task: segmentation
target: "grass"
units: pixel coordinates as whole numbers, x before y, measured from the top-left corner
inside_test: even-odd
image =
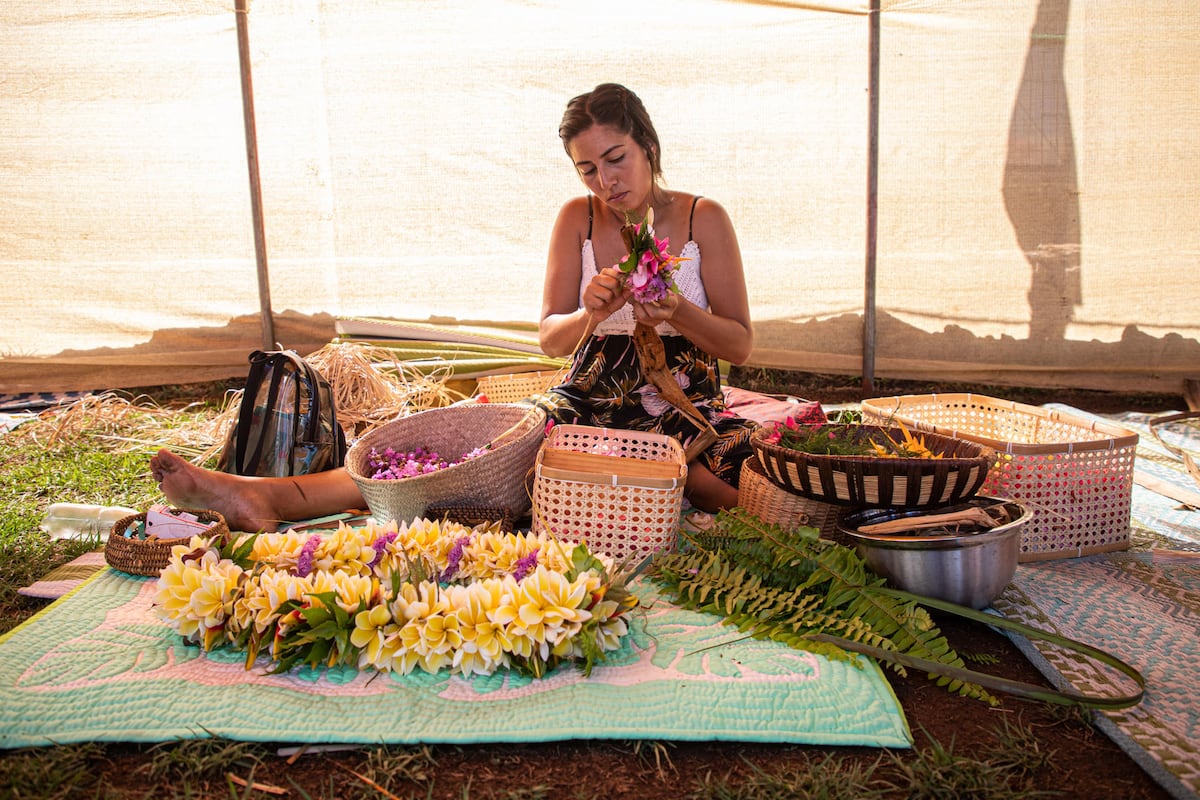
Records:
[[[558,796],[542,775],[530,774],[514,785],[497,787],[486,764],[477,776],[470,765],[449,776],[440,771],[439,757],[461,754],[452,747],[370,747],[334,754],[307,757],[295,766],[265,746],[212,738],[143,746],[83,744],[0,752],[0,800],[118,799],[164,797],[196,798],[289,796],[317,800],[337,798],[546,798]],[[1049,764],[1052,755],[1040,749],[1037,737],[1028,729],[1002,718],[993,751],[966,756],[936,742],[922,749],[868,759],[812,750],[804,762],[767,766],[751,763],[722,775],[680,773],[668,742],[627,742],[612,759],[634,762],[647,796],[674,786],[671,796],[696,800],[737,800],[741,798],[846,798],[1037,797],[1030,779]],[[97,548],[98,541],[51,540],[38,527],[52,502],[69,501],[143,508],[160,497],[146,465],[154,447],[141,444],[146,421],[134,413],[120,425],[81,426],[65,436],[52,418],[31,423],[0,437],[0,484],[6,488],[0,501],[0,633],[11,629],[43,606],[15,592],[80,553]],[[192,426],[217,413],[216,406],[173,417],[171,425]],[[581,773],[573,797],[601,797]]]
[[[48,538],[39,528],[51,503],[60,502],[144,507],[158,497],[158,490],[147,469],[149,451],[109,452],[97,449],[92,438],[73,439],[46,446],[37,439],[38,431],[22,427],[0,438],[0,481],[6,488],[0,500],[0,633],[10,630],[36,608],[17,593],[17,588],[31,584],[55,567],[99,546],[98,539],[69,540]]]
[[[292,796],[313,800],[442,797],[450,775],[439,778],[434,747],[373,747],[356,751],[352,757],[305,788],[291,778],[264,778],[280,772],[264,745],[213,738],[159,744],[143,749],[139,777],[144,779],[137,790],[101,785],[97,767],[107,760],[107,748],[99,743],[15,751],[0,756],[0,796],[17,800],[68,800],[74,798],[127,798],[160,797],[193,798]],[[975,756],[961,755],[936,742],[912,753],[887,752],[871,760],[811,750],[801,762],[770,768],[745,760],[745,767],[717,777],[709,773],[693,778],[690,788],[677,795],[683,800],[934,800],[962,798],[1008,799],[1061,797],[1061,793],[1034,790],[1031,775],[1047,763],[1029,732],[1006,720],[997,727],[997,749]],[[453,797],[534,800],[563,796],[531,775],[527,785],[502,789],[468,777],[455,791]],[[645,790],[666,778],[657,769],[645,772]],[[583,786],[570,795],[577,798],[598,797]]]

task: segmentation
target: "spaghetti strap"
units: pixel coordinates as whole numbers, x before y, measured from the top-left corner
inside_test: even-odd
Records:
[[[592,235],[593,217],[593,212],[592,197],[589,193],[587,197],[588,207],[588,228],[587,239],[591,239]]]
[[[695,196],[691,208],[689,216],[689,232],[688,239],[689,241],[693,240],[693,224],[695,208],[701,196]]]

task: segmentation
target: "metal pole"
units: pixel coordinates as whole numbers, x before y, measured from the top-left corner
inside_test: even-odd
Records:
[[[257,147],[248,27],[247,0],[235,0],[235,12],[239,54],[247,160],[249,175],[252,215],[262,327],[262,350],[276,349],[268,270]]]
[[[865,296],[864,300],[862,390],[867,397],[874,393],[876,342],[876,272],[879,108],[880,46],[880,0],[871,0],[869,10],[868,142],[865,276]]]

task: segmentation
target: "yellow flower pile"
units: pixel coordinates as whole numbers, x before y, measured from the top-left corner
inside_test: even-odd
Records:
[[[580,662],[586,672],[618,646],[628,629],[624,615],[638,603],[614,575],[612,560],[542,534],[502,532],[497,526],[470,528],[457,523],[419,519],[408,525],[341,526],[331,535],[295,533],[246,534],[233,541],[195,537],[185,546],[176,546],[157,583],[154,611],[188,641],[208,650],[228,646],[245,650],[248,670],[262,653],[270,657],[273,672],[284,672],[300,662],[314,667],[343,665],[406,674],[416,670],[485,675],[510,667],[539,677],[560,663]]]

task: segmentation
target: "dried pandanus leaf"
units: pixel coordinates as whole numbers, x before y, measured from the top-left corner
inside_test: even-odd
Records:
[[[717,434],[708,421],[694,405],[683,391],[668,368],[666,361],[665,348],[657,330],[649,325],[639,323],[635,326],[634,339],[643,373],[657,389],[661,397],[675,407],[697,427],[698,434],[685,449],[685,457],[689,463],[717,440]]]

